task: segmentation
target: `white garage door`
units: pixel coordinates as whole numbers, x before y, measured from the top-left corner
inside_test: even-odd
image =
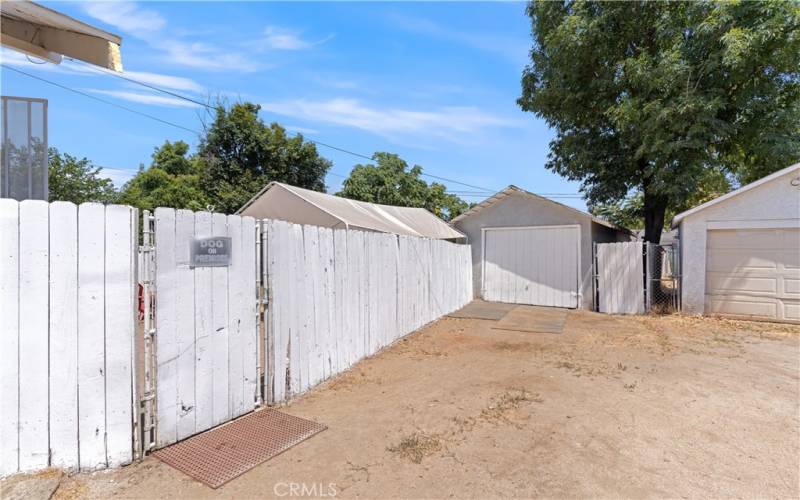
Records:
[[[787,321],[800,322],[800,228],[781,229],[709,230],[707,236],[706,288],[705,313],[755,317]]]
[[[484,228],[483,298],[488,301],[575,308],[578,304],[580,226],[539,226],[515,228]]]

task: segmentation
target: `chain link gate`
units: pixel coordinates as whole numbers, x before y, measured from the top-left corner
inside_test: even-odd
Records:
[[[646,311],[661,314],[680,311],[681,306],[680,277],[680,262],[678,240],[669,244],[662,244],[646,243]]]
[[[681,283],[678,240],[669,244],[654,244],[641,241],[593,244],[593,289],[594,309],[600,312],[616,314],[670,313],[680,311],[681,305],[680,289]]]

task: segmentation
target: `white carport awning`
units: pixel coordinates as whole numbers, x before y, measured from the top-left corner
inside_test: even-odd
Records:
[[[269,218],[304,224],[308,224],[334,228],[352,228],[389,233],[440,239],[463,240],[465,236],[425,209],[421,208],[389,206],[348,199],[284,184],[275,182],[269,184],[240,209],[237,213],[258,218]]]
[[[13,0],[0,2],[2,45],[57,64],[61,62],[63,55],[111,70],[121,72],[122,66],[120,47],[122,38],[35,3],[25,0]]]

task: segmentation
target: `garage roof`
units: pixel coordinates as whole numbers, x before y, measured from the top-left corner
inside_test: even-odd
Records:
[[[122,71],[120,48],[122,41],[120,37],[30,1],[3,1],[0,5],[2,45],[57,64],[61,62],[63,56],[67,56],[118,72]]]
[[[334,228],[349,228],[438,239],[465,239],[465,236],[431,213],[423,208],[390,206],[354,200],[276,182],[271,182],[236,212],[258,218],[273,218],[303,224],[308,224]]]
[[[513,185],[509,186],[488,198],[452,220],[450,224],[458,222],[475,214],[493,205],[508,196],[516,193],[521,194],[551,203],[570,210],[590,219],[594,222],[610,228],[632,234],[628,229],[614,224],[608,221],[577,209],[550,199],[527,191]]]
[[[685,211],[673,217],[671,227],[676,228],[683,219],[698,212],[724,201],[731,198],[758,187],[770,181],[783,176],[793,171],[800,173],[800,162],[775,172],[733,191]],[[800,185],[800,177],[798,177],[797,185]]]

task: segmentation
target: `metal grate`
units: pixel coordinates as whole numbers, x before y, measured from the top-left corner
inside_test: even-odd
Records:
[[[262,463],[274,457],[327,428],[323,425],[271,409],[265,409],[250,414],[229,423],[157,451],[152,454],[164,462],[212,488],[217,488]]]

